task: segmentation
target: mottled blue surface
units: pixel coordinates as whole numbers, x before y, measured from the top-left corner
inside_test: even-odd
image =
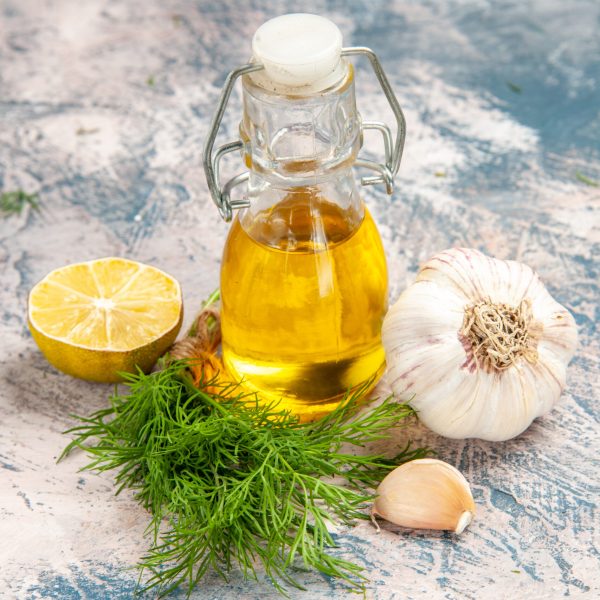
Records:
[[[401,531],[389,526],[380,535],[367,523],[337,530],[338,553],[365,566],[371,579],[366,598],[381,600],[414,598],[481,599],[600,597],[599,484],[599,316],[600,178],[600,2],[593,0],[370,2],[245,2],[71,1],[3,0],[0,4],[0,189],[37,192],[43,209],[0,221],[0,598],[114,599],[131,598],[138,574],[128,569],[145,550],[143,534],[148,518],[127,493],[115,498],[110,476],[76,473],[86,460],[79,455],[57,466],[54,461],[67,439],[60,433],[72,424],[68,413],[86,413],[105,405],[108,387],[73,380],[54,371],[39,354],[27,332],[25,308],[28,290],[52,268],[105,255],[122,255],[166,269],[182,283],[189,318],[217,282],[220,256],[227,229],[210,202],[200,163],[201,147],[226,72],[248,59],[252,32],[269,16],[301,10],[324,14],[340,25],[347,45],[368,45],[378,53],[406,113],[409,133],[394,198],[368,187],[364,193],[380,226],[389,261],[392,299],[411,281],[421,262],[451,245],[473,246],[498,257],[519,259],[538,270],[553,295],[573,312],[579,327],[580,347],[570,368],[568,386],[558,407],[515,440],[498,444],[445,440],[421,428],[394,434],[401,442],[408,434],[462,470],[472,486],[479,514],[463,536]],[[265,578],[248,584],[235,572],[228,584],[211,575],[192,598],[265,600],[279,596]],[[358,104],[365,119],[392,118],[365,64],[358,62]],[[299,574],[309,592],[291,592],[292,598],[341,598],[347,595],[340,583],[314,573]],[[236,91],[223,125],[222,141],[236,136],[240,106]],[[367,138],[366,154],[380,155],[376,140]],[[241,166],[233,160],[228,169],[235,173]]]

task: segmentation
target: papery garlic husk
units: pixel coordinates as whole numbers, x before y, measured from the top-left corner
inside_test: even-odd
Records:
[[[548,412],[558,400],[565,384],[567,365],[574,353],[577,341],[576,325],[570,312],[552,298],[535,272],[522,263],[491,258],[476,250],[455,248],[440,253],[425,264],[418,273],[416,282],[406,289],[385,317],[382,332],[388,367],[387,378],[398,400],[410,402],[423,423],[438,434],[453,438],[476,437],[492,441],[508,440],[524,431],[534,419]]]
[[[394,524],[409,528],[420,529],[449,530],[459,534],[470,524],[475,513],[475,506],[469,485],[464,476],[452,465],[436,459],[417,459],[401,465],[386,476],[377,489],[377,496],[372,509],[372,517],[378,516]]]

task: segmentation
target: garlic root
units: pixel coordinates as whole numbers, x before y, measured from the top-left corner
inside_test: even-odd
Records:
[[[436,459],[417,459],[400,466],[387,475],[377,489],[377,497],[372,508],[371,517],[374,524],[376,515],[396,525],[416,529],[450,530],[460,535],[471,522],[475,513],[475,506],[469,485],[466,479],[455,467]]]

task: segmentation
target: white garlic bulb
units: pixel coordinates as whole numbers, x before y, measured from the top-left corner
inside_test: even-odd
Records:
[[[576,325],[571,314],[552,298],[535,272],[523,263],[493,259],[476,250],[454,248],[437,254],[420,269],[415,283],[406,289],[385,317],[382,332],[388,367],[387,377],[396,396],[414,407],[423,423],[438,434],[453,438],[476,437],[492,441],[508,440],[524,431],[534,419],[548,412],[558,400],[565,383],[567,365],[574,353],[577,341]]]
[[[423,529],[450,530],[460,534],[471,522],[475,512],[475,506],[468,482],[456,468],[445,462],[435,459],[417,459],[401,465],[388,474],[377,488],[377,496],[371,512],[372,518],[379,516],[395,524],[410,528]]]

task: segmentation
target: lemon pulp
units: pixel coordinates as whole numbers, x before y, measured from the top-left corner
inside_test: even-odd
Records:
[[[52,271],[32,289],[29,298],[28,322],[32,336],[49,362],[60,370],[74,376],[95,381],[111,382],[120,380],[119,372],[133,372],[138,367],[147,372],[173,342],[181,326],[183,312],[180,286],[174,278],[156,268],[123,258],[104,258],[98,260],[70,265]]]

